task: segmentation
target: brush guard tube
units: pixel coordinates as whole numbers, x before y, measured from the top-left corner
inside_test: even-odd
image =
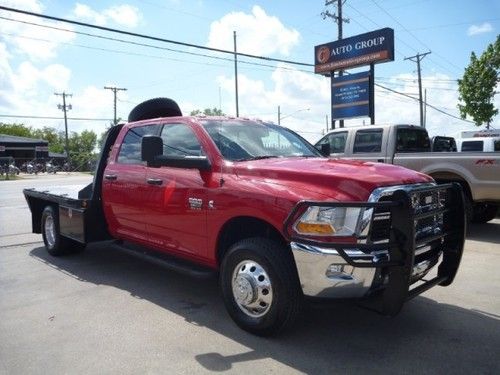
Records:
[[[383,201],[373,202],[328,202],[302,201],[297,204],[285,222],[284,227],[290,243],[334,250],[349,265],[356,269],[365,268],[375,268],[384,282],[375,282],[365,296],[365,303],[367,307],[388,315],[396,315],[406,301],[417,296],[436,285],[447,286],[451,284],[456,276],[463,252],[465,237],[465,217],[464,198],[461,186],[456,183],[441,185],[406,187],[392,191],[383,197]],[[317,238],[300,235],[293,230],[293,224],[309,206],[336,207],[359,207],[373,210],[369,233],[363,236],[358,236],[353,243],[341,237]],[[389,222],[385,222],[382,230],[383,238],[378,234],[374,242],[377,215],[389,217]],[[437,270],[437,276],[427,281],[421,280],[426,273],[438,263],[441,258]],[[430,266],[424,272],[415,274],[415,269],[427,261]],[[298,263],[299,278],[301,268]],[[315,275],[320,278],[325,275]]]

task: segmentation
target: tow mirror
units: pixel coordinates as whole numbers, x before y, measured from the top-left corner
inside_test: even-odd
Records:
[[[156,157],[163,154],[163,141],[161,137],[157,136],[150,135],[146,135],[142,137],[141,148],[141,157],[142,161],[146,161],[148,166],[154,164]]]
[[[142,136],[141,149],[141,159],[146,162],[148,167],[159,167],[164,166],[177,168],[198,169],[203,171],[210,170],[211,166],[210,162],[206,156],[196,156],[186,155],[178,156],[168,155],[163,155],[163,142],[162,137],[150,135]]]

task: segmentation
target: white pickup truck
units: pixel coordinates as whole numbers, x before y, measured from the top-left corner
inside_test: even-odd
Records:
[[[400,165],[430,175],[439,183],[458,182],[463,186],[468,204],[468,217],[472,222],[485,223],[493,219],[497,215],[500,205],[500,152],[431,152],[431,143],[425,128],[413,125],[392,124],[390,125],[372,125],[359,127],[339,128],[328,133],[316,143],[315,147],[325,155],[335,158],[344,158],[355,159]]]

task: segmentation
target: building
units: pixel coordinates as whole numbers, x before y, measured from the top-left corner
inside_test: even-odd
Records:
[[[61,166],[63,165],[66,160],[66,153],[53,153],[49,151],[48,141],[41,139],[36,139],[24,137],[0,134],[0,164],[10,163],[14,162],[17,166],[21,166],[25,162],[37,161],[41,162],[52,161]]]

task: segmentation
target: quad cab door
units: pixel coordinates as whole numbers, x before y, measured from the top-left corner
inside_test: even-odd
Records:
[[[136,242],[148,243],[146,227],[144,222],[143,197],[146,192],[146,166],[141,160],[141,140],[143,135],[157,135],[160,128],[157,124],[130,128],[122,139],[118,138],[116,144],[120,145],[118,150],[113,153],[104,171],[102,192],[103,200],[103,207],[110,233],[115,237]]]
[[[147,191],[144,201],[144,220],[150,244],[164,251],[182,254],[195,258],[202,258],[206,256],[207,250],[207,189],[199,169],[170,167],[164,166],[160,167],[148,167],[146,171]],[[191,126],[186,123],[170,123],[162,125],[161,136],[163,142],[163,154],[167,156],[199,156],[204,155],[200,142]]]

